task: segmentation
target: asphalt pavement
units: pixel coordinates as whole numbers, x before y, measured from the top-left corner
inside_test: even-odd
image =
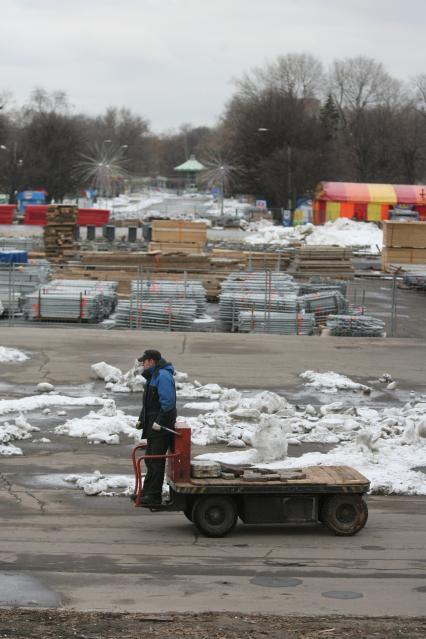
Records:
[[[181,513],[153,513],[136,507],[125,497],[87,497],[73,485],[63,483],[63,475],[76,472],[132,474],[130,458],[131,442],[122,442],[119,446],[91,445],[84,440],[51,435],[59,417],[39,415],[31,418],[41,429],[39,435],[53,439],[49,447],[21,441],[24,456],[1,458],[0,483],[0,606],[62,607],[83,610],[156,612],[169,611],[229,611],[309,615],[423,615],[425,609],[426,547],[426,498],[377,496],[369,498],[370,517],[366,527],[356,537],[338,538],[321,526],[251,526],[240,524],[226,539],[204,539]],[[412,388],[425,392],[424,368],[426,349],[424,340],[373,340],[334,338],[289,338],[276,336],[115,332],[0,328],[0,344],[32,352],[32,359],[24,364],[1,366],[0,383],[2,398],[33,394],[38,381],[52,381],[64,392],[101,394],[104,385],[92,377],[89,364],[103,360],[126,370],[147,346],[159,347],[178,367],[201,381],[245,388],[275,389],[295,399],[301,385],[297,375],[305,369],[338,371],[362,382],[389,371],[399,382],[398,395],[384,395],[379,401],[403,401]],[[138,414],[139,396],[116,398],[132,414]],[[67,409],[68,417],[87,414],[89,409]],[[301,403],[314,400],[306,396],[299,396]]]

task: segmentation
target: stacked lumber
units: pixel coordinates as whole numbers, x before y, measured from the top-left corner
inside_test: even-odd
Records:
[[[251,268],[254,270],[274,270],[286,271],[294,254],[294,250],[284,250],[277,252],[261,252],[218,249],[213,249],[212,253],[213,257],[220,257],[238,261],[238,268],[244,270]]]
[[[77,222],[77,207],[69,205],[48,205],[46,225],[44,227],[44,242],[46,258],[53,261],[66,261],[75,255],[78,249],[78,245],[75,241],[75,230]]]
[[[183,243],[167,242],[149,242],[148,248],[150,252],[173,253],[183,253],[187,254],[196,253],[203,253],[203,247],[195,243],[189,243],[181,242]]]
[[[410,221],[388,221],[384,223],[384,247],[382,253],[382,269],[386,271],[391,271],[391,265],[409,264],[416,265],[426,264],[426,222]]]
[[[149,251],[159,251],[163,253],[168,253],[172,252],[199,253],[204,249],[207,241],[207,224],[204,222],[195,222],[183,220],[154,220],[152,223],[152,241],[149,246]]]
[[[298,249],[294,263],[296,272],[305,275],[311,275],[315,274],[328,275],[341,279],[346,279],[353,276],[354,269],[352,265],[352,249],[347,247],[325,246],[303,246]]]
[[[208,254],[195,254],[173,253],[161,254],[154,252],[98,251],[82,252],[81,259],[81,263],[87,265],[93,265],[102,266],[106,265],[123,266],[140,266],[146,268],[157,269],[159,268],[171,271],[192,269],[196,270],[203,269],[208,270],[210,266]]]

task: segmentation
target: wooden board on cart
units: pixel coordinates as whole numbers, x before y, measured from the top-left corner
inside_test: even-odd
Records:
[[[339,492],[367,492],[369,485],[369,480],[353,468],[346,466],[314,466],[300,468],[300,477],[295,478],[295,469],[291,469],[293,474],[287,478],[284,473],[279,478],[268,481],[260,477],[256,483],[251,476],[249,481],[244,481],[244,475],[234,479],[222,478],[191,478],[191,483],[180,483],[172,484],[174,489],[178,492],[195,492],[214,489],[250,488],[250,492],[257,487],[285,488],[307,488],[314,489],[318,492],[326,492],[332,488]],[[226,471],[229,473],[229,464]]]

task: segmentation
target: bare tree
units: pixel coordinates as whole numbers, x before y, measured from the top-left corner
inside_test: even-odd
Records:
[[[361,56],[342,60],[335,60],[329,75],[329,90],[336,104],[342,111],[346,109],[359,110],[385,105],[393,105],[397,103],[401,94],[401,83],[388,74],[381,63],[366,57]]]
[[[284,56],[279,56],[274,62],[270,63],[263,68],[255,68],[236,81],[237,91],[243,95],[252,96],[261,93],[266,90],[272,90],[280,92],[288,97],[302,99],[310,99],[317,98],[322,94],[324,73],[321,62],[307,52],[300,54],[288,54]]]

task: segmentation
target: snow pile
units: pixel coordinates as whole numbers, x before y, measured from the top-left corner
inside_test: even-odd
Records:
[[[340,218],[317,227],[311,224],[295,227],[285,227],[275,226],[267,220],[251,224],[249,228],[254,233],[246,237],[245,242],[254,245],[270,244],[280,246],[287,246],[293,243],[303,242],[309,245],[333,245],[343,247],[364,247],[372,254],[377,254],[381,249],[383,242],[383,232],[375,224],[366,222],[356,222],[346,218]]]
[[[223,216],[229,218],[243,218],[245,213],[253,209],[253,205],[251,204],[239,202],[239,201],[232,198],[225,198],[223,204]],[[221,217],[222,204],[220,200],[214,202],[210,201],[204,204],[205,208],[205,214],[213,218]]]
[[[134,482],[134,477],[125,475],[116,475],[104,476],[98,469],[92,474],[74,474],[64,477],[64,481],[74,483],[77,487],[82,489],[86,495],[91,496],[97,495],[104,496],[129,495],[133,492]]]
[[[114,392],[126,393],[131,392],[138,392],[142,391],[146,380],[142,377],[142,368],[140,363],[136,361],[133,367],[128,372],[124,373],[118,368],[110,365],[104,362],[97,363],[91,366],[98,378],[102,379],[106,382],[105,389]]]
[[[120,444],[119,434],[124,434],[133,440],[141,434],[135,427],[138,417],[127,415],[122,411],[116,408],[114,400],[110,399],[105,401],[103,408],[97,412],[92,411],[85,417],[67,420],[64,424],[60,425],[55,428],[55,433],[61,435],[67,435],[71,437],[85,437],[89,443],[98,444],[102,443],[113,444]]]
[[[7,444],[7,445],[0,444],[0,456],[4,456],[21,455],[23,454],[21,449],[11,444]]]
[[[402,407],[390,407],[380,410],[363,407],[347,407],[342,401],[322,406],[318,410],[308,405],[303,411],[288,406],[287,411],[294,410],[293,416],[281,417],[280,412],[276,414],[270,433],[264,429],[262,434],[256,426],[249,436],[245,430],[242,436],[244,441],[249,441],[257,447],[252,450],[233,453],[211,454],[202,455],[197,458],[235,463],[267,463],[268,468],[291,468],[315,465],[351,465],[370,479],[372,492],[402,494],[426,494],[426,475],[418,468],[426,469],[426,402],[410,402]],[[297,458],[286,458],[286,443],[315,442],[337,444],[329,453],[309,453]],[[225,413],[222,417],[222,432],[229,421]],[[207,423],[214,424],[213,415],[206,416]],[[278,454],[278,442],[282,448]],[[282,435],[278,434],[281,427]]]
[[[299,375],[301,378],[307,380],[306,385],[322,392],[327,393],[336,393],[341,390],[360,391],[364,391],[368,392],[371,390],[368,386],[355,382],[346,376],[330,371],[321,373],[308,370]]]
[[[77,397],[71,397],[53,393],[54,394],[30,396],[19,399],[0,400],[0,415],[3,415],[14,412],[25,412],[45,409],[50,406],[74,406],[97,405],[103,405],[106,400],[95,396]]]
[[[26,354],[14,348],[0,346],[0,363],[6,364],[10,363],[21,362],[28,360],[30,358]]]
[[[251,397],[244,397],[242,393],[234,389],[228,389],[212,384],[198,387],[199,397],[207,397],[207,387],[214,387],[210,396],[214,401],[202,403],[186,403],[184,408],[207,410],[207,414],[201,414],[196,417],[187,417],[185,421],[192,428],[192,441],[196,444],[203,445],[224,443],[233,447],[244,447],[253,444],[252,440],[253,434],[261,428],[274,430],[279,426],[277,421],[266,419],[267,416],[275,415],[280,421],[279,427],[287,430],[287,426],[282,420],[295,412],[294,408],[289,405],[286,399],[270,391],[265,391],[258,393]]]
[[[22,450],[10,444],[13,441],[20,440],[31,439],[33,432],[37,432],[41,429],[30,424],[21,413],[15,418],[13,425],[6,421],[7,422],[0,423],[0,455],[18,455],[22,454]]]

